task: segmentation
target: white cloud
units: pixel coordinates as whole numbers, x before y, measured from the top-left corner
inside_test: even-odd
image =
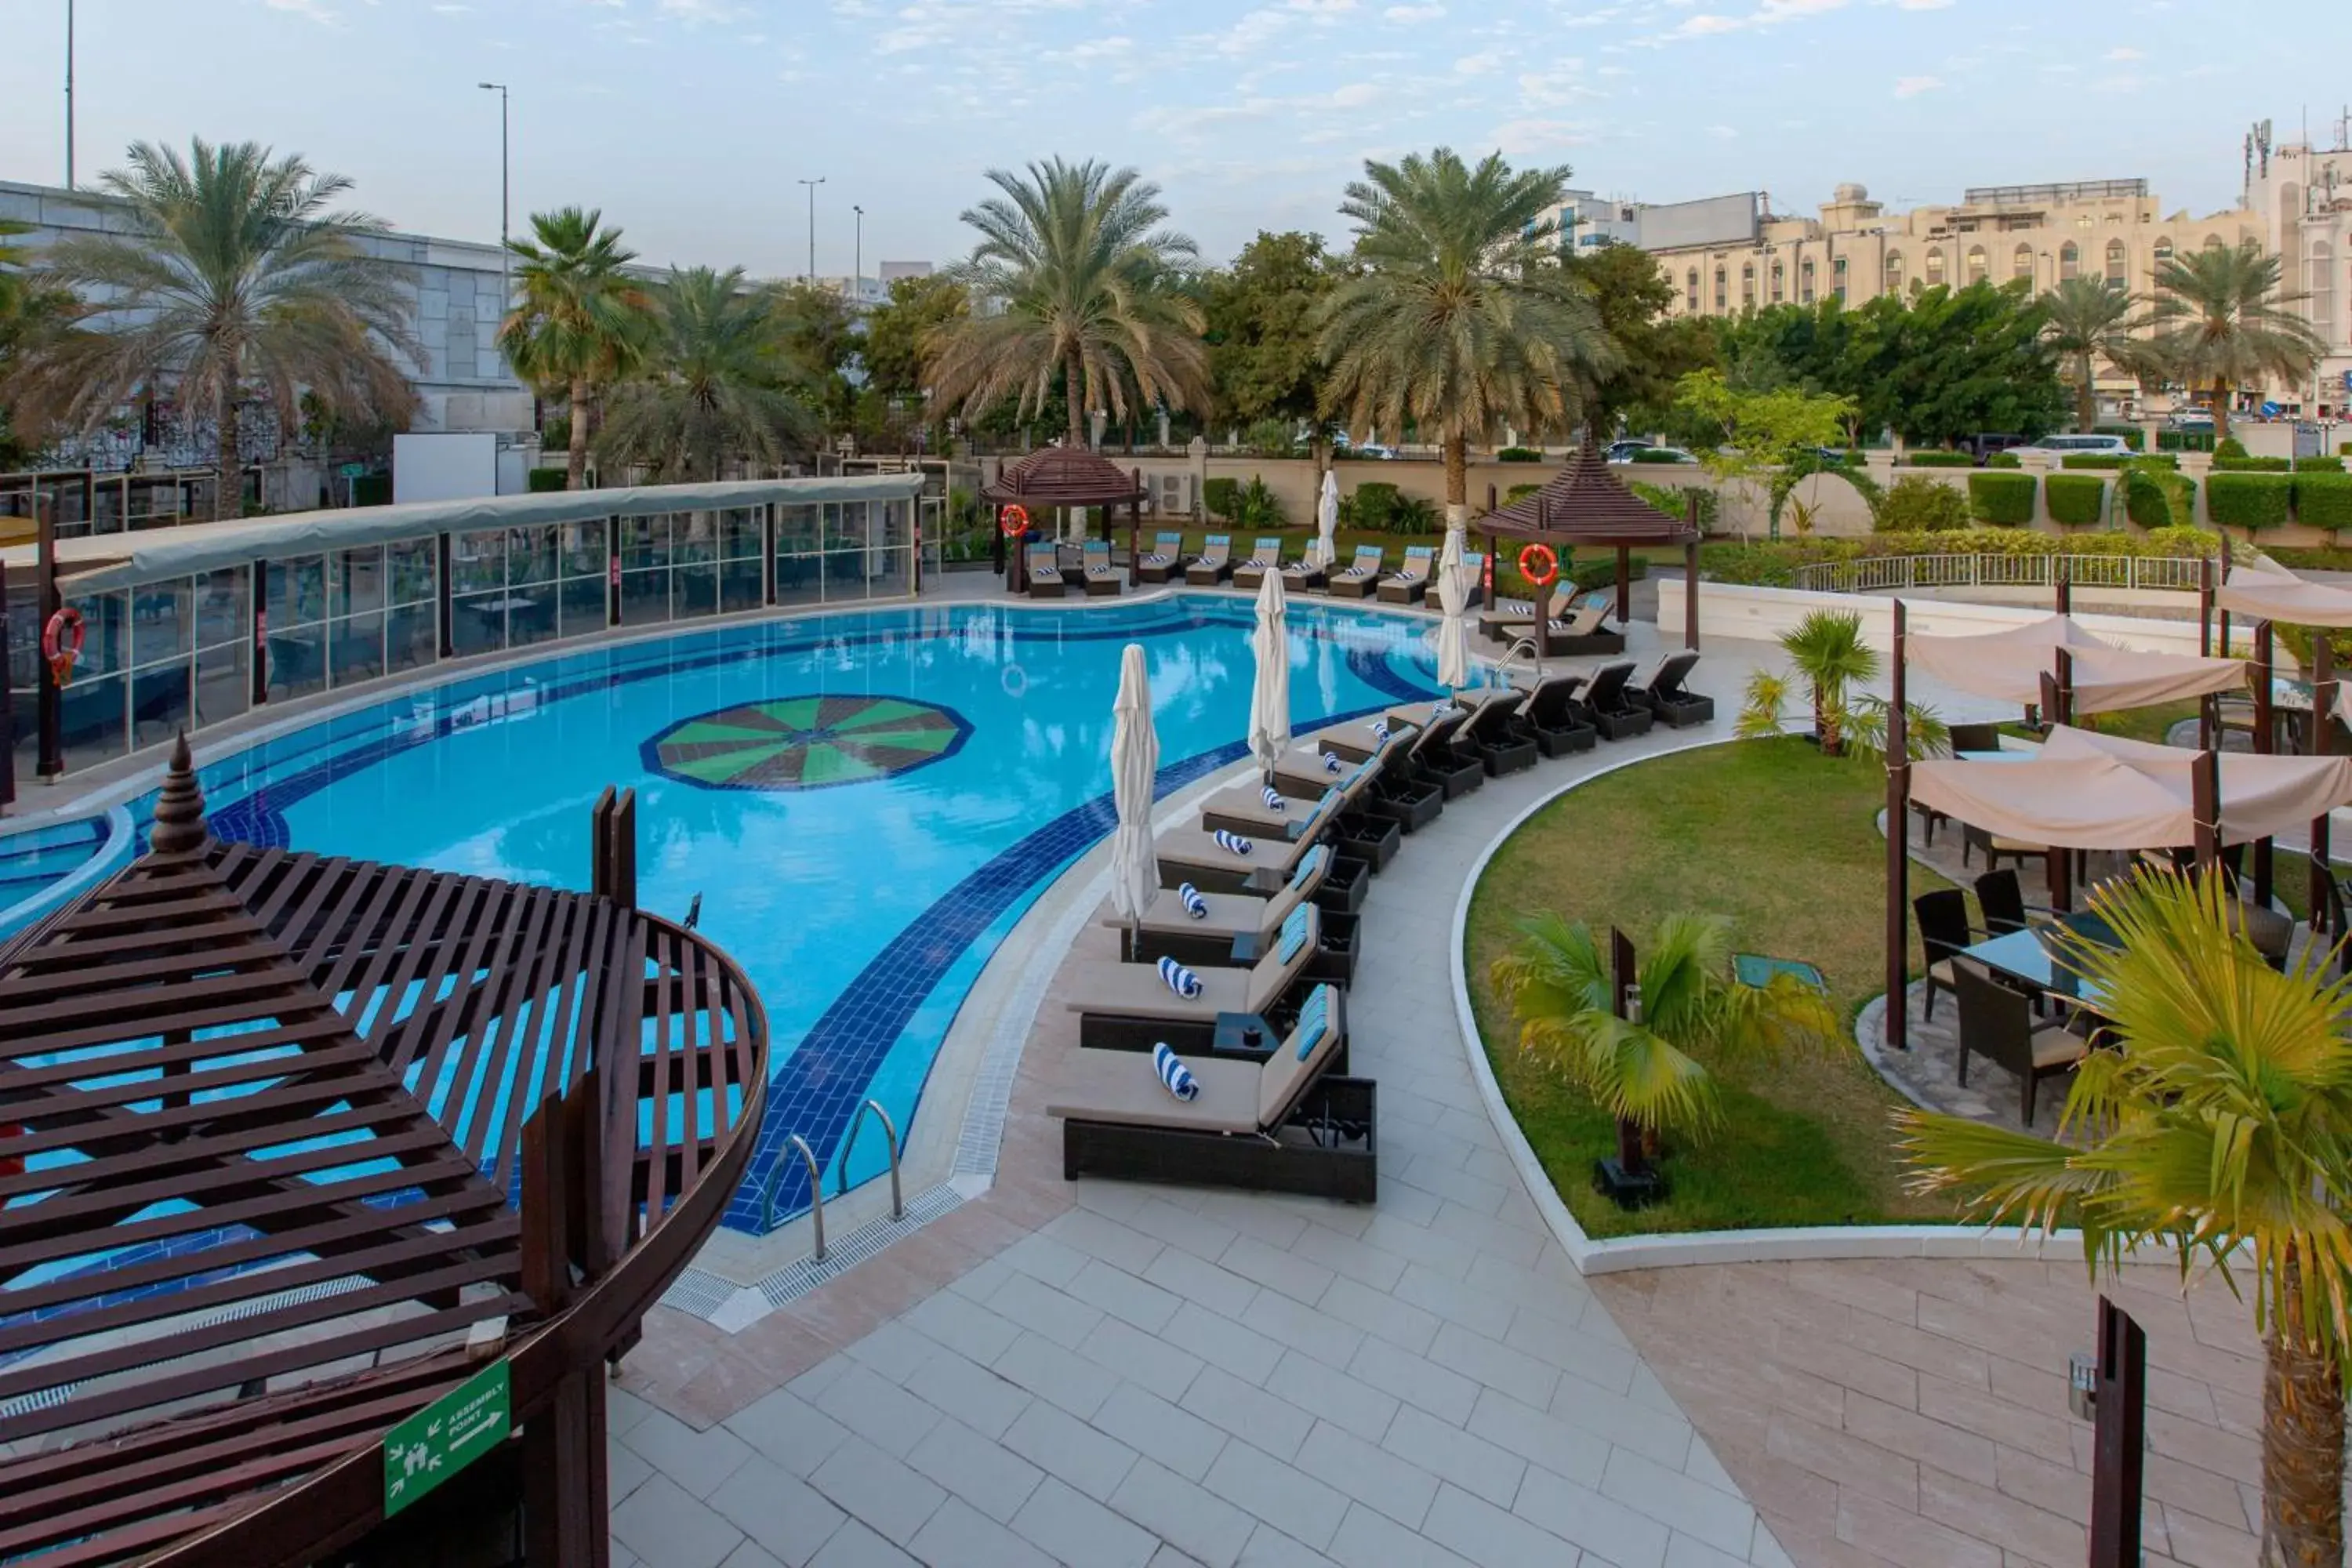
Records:
[[[1907,11],[1925,11],[1948,8],[1955,0],[1895,0],[1897,8]]]
[[[1472,76],[1488,74],[1498,68],[1502,61],[1499,51],[1489,50],[1457,58],[1453,67],[1456,75]]]
[[[1894,88],[1894,96],[1899,99],[1906,99],[1940,89],[1945,85],[1940,78],[1931,75],[1916,75],[1898,78]]]
[[[1686,37],[1715,36],[1746,29],[1772,26],[1843,9],[1851,0],[1762,0],[1758,9],[1741,16],[1706,12],[1685,18],[1670,36]]]
[[[1332,106],[1344,108],[1360,107],[1375,101],[1381,89],[1376,84],[1369,82],[1356,82],[1341,86],[1330,94],[1328,100]]]
[[[2119,62],[2137,61],[2146,58],[2144,52],[2135,47],[2124,46],[2108,50],[2102,58],[2106,60]]]
[[[1417,5],[1391,5],[1382,12],[1383,19],[1393,24],[1413,24],[1432,21],[1441,18],[1446,14],[1445,7],[1439,4],[1421,4]]]
[[[1570,147],[1589,144],[1593,140],[1588,130],[1576,122],[1553,119],[1527,118],[1509,121],[1496,127],[1491,134],[1492,143],[1508,157],[1524,158],[1541,157]]]
[[[302,16],[322,25],[333,25],[337,19],[336,13],[317,0],[263,0],[268,9]]]

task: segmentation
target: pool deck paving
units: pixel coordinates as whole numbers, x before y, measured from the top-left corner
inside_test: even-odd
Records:
[[[1478,856],[1522,812],[1606,766],[1728,734],[1737,692],[1770,648],[1712,643],[1696,681],[1723,710],[1709,729],[1658,733],[1488,783],[1408,839],[1368,897],[1349,1010],[1353,1073],[1379,1080],[1381,1187],[1377,1205],[1061,1178],[1058,1129],[1042,1110],[1077,1030],[1058,999],[1071,965],[1113,953],[1116,934],[1091,923],[1073,946],[1030,1026],[990,1189],[842,1275],[732,1333],[663,1307],[614,1389],[611,1461],[614,1561],[624,1568],[761,1568],[766,1564],[1446,1564],[1718,1568],[1725,1564],[2079,1563],[2090,1429],[2064,1414],[2064,1355],[2089,1342],[2092,1297],[2077,1263],[1936,1261],[1714,1265],[1581,1278],[1535,1205],[1478,1093],[1453,1005],[1452,913]],[[2151,1559],[2214,1567],[2248,1560],[2258,1366],[2242,1310],[2216,1286],[2181,1301],[2168,1275],[2136,1269],[2127,1284],[2160,1374],[2149,1474]]]

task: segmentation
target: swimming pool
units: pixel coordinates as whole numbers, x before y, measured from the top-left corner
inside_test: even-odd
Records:
[[[1112,826],[1108,742],[1120,647],[1133,640],[1147,648],[1166,795],[1243,756],[1252,680],[1252,604],[1240,596],[1195,595],[1087,608],[944,606],[779,618],[582,652],[425,687],[264,742],[202,770],[215,832],[225,837],[576,888],[588,882],[590,806],[608,784],[638,791],[640,902],[676,918],[701,899],[700,927],[740,962],[768,1005],[776,1074],[751,1179],[730,1209],[730,1226],[757,1231],[772,1171],[777,1222],[808,1206],[806,1178],[785,1140],[803,1135],[835,1180],[854,1111],[870,1096],[905,1130],[916,1115],[933,1059],[972,981],[1040,890]],[[1294,728],[1433,695],[1427,620],[1297,602],[1290,612]],[[882,1173],[884,1142],[869,1131],[846,1155],[852,1184]]]

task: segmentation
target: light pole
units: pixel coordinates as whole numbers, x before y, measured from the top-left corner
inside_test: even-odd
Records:
[[[862,301],[862,205],[854,205],[854,239],[853,297]]]
[[[66,0],[66,51],[64,89],[66,103],[66,185],[68,190],[74,188],[76,180],[75,156],[74,53],[75,33],[74,0]]]
[[[811,179],[804,178],[797,181],[806,188],[808,196],[808,260],[806,277],[813,283],[814,277],[814,204],[815,188],[827,181],[823,176]]]
[[[510,178],[509,116],[509,95],[507,84],[484,81],[478,84],[482,90],[497,92],[500,98],[501,219],[500,235],[502,296],[500,302],[501,322],[511,305],[509,229],[510,209]]]

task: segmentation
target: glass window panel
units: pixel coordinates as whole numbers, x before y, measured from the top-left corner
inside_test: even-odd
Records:
[[[268,563],[266,607],[268,625],[273,630],[316,623],[326,618],[327,604],[324,555],[313,555],[276,560]]]
[[[340,552],[333,614],[338,618],[383,609],[386,602],[387,586],[383,552],[379,546]]]
[[[431,604],[436,597],[436,570],[438,542],[436,535],[422,539],[392,542],[387,550],[391,576],[392,604]]]
[[[566,579],[560,586],[561,635],[567,638],[603,629],[606,625],[607,605],[606,584],[603,575]]]
[[[553,582],[557,574],[557,531],[554,525],[509,529],[508,543],[508,584],[519,585]]]
[[[827,552],[846,548],[864,549],[869,544],[867,534],[869,503],[861,501],[844,503],[825,503],[821,507],[824,544]]]
[[[680,564],[673,569],[671,617],[678,619],[712,615],[717,611],[717,567],[711,563]]]
[[[199,727],[215,724],[246,712],[251,702],[251,645],[239,641],[200,651],[195,661],[195,722]]]
[[[763,527],[762,508],[734,508],[722,512],[722,557],[733,560],[759,556],[763,547]]]
[[[557,584],[549,581],[509,590],[507,609],[509,644],[518,647],[551,639],[557,636]]]
[[[386,645],[387,671],[395,673],[429,666],[436,660],[437,647],[436,607],[428,604],[394,609],[387,615]]]
[[[672,519],[672,563],[707,562],[717,559],[719,544],[717,513],[707,510],[677,514]]]
[[[720,564],[719,588],[722,610],[731,613],[756,608],[762,603],[761,564],[756,556],[752,559],[730,561]]]
[[[498,591],[454,597],[451,603],[451,641],[456,658],[499,650],[507,647],[506,616],[506,593],[502,585]]]
[[[779,555],[776,563],[776,602],[781,605],[817,603],[823,598],[823,555],[810,554]]]
[[[384,614],[380,609],[333,622],[331,647],[331,683],[338,687],[384,674]]]
[[[142,747],[167,741],[190,724],[192,658],[184,654],[180,659],[135,671],[131,678],[131,719],[134,744]]]
[[[73,682],[118,672],[125,668],[130,649],[130,597],[125,592],[66,596],[66,603],[78,610],[83,617],[85,641],[72,674]],[[28,618],[37,642],[43,623],[37,618]]]
[[[146,666],[169,658],[184,658],[193,650],[194,612],[193,579],[182,578],[145,584],[132,591],[131,655],[134,665]]]
[[[125,705],[127,678],[121,673],[90,679],[76,678],[60,696],[60,731],[64,759],[69,770],[86,767],[124,753],[129,748]]]
[[[620,519],[620,559],[625,572],[667,566],[670,558],[670,519],[666,515]]]
[[[873,551],[868,559],[868,597],[901,596],[908,593],[911,546]]]
[[[506,531],[497,530],[452,534],[451,592],[456,595],[476,594],[506,586]]]
[[[599,521],[562,525],[560,544],[562,574],[567,577],[593,576],[600,580],[605,577],[608,563],[608,544],[606,524]]]
[[[273,618],[266,641],[268,652],[268,694],[272,701],[282,700],[323,689],[326,682],[325,628],[318,625],[281,629]]]
[[[621,586],[621,624],[625,626],[660,624],[667,619],[669,612],[669,571],[663,569],[623,573]]]
[[[784,505],[778,508],[777,549],[779,556],[814,553],[822,548],[818,508],[813,505]]]

